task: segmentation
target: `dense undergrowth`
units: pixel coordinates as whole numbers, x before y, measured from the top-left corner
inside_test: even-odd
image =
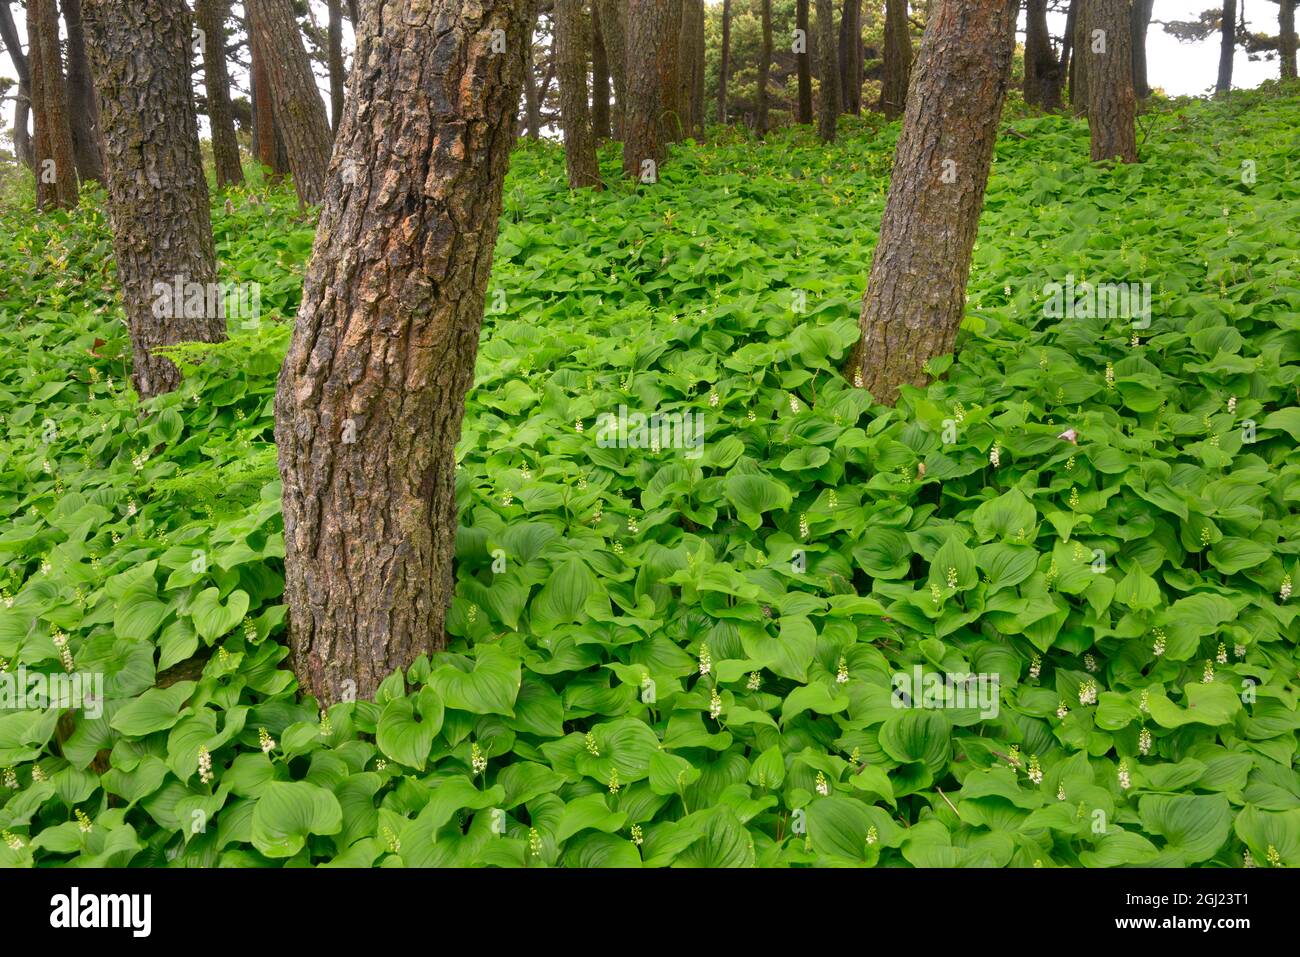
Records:
[[[448,651],[387,680],[376,699],[319,710],[285,669],[282,542],[272,430],[272,394],[312,235],[288,191],[250,188],[213,201],[223,279],[261,282],[265,321],[187,365],[183,388],[142,408],[126,385],[128,347],[114,295],[107,223],[93,193],[72,216],[5,212],[0,294],[0,658],[8,670],[105,674],[104,711],[0,710],[0,865],[913,865],[1056,866],[1300,864],[1296,618],[1300,482],[1300,187],[1292,170],[1300,100],[1262,92],[1145,115],[1141,166],[1088,166],[1086,126],[1062,117],[1020,119],[998,144],[956,364],[933,363],[940,380],[885,410],[841,378],[882,206],[896,127],[846,119],[840,144],[826,149],[805,131],[676,150],[658,187],[569,193],[555,147],[521,146],[510,173],[479,363],[459,453],[458,582]],[[1119,319],[1044,317],[1044,286],[1065,279],[1152,283],[1150,328]],[[703,415],[703,449],[601,447],[597,417],[619,410]],[[923,671],[997,678],[996,708],[897,708],[895,681]]]

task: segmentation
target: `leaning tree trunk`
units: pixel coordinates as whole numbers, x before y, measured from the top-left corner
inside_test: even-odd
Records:
[[[0,38],[8,52],[18,78],[17,94],[15,101],[13,136],[16,158],[30,169],[34,164],[33,149],[28,124],[31,108],[32,89],[29,61],[23,51],[8,0],[0,0]]]
[[[384,16],[365,14],[357,40],[353,93],[345,103],[337,154],[356,160],[356,177],[342,177],[333,163],[291,346],[283,366],[276,398],[276,435],[283,486],[286,586],[293,668],[305,688],[326,704],[352,696],[370,697],[386,676],[445,646],[444,618],[453,590],[453,559],[457,525],[454,452],[474,367],[529,29],[535,14],[530,0],[387,0]]]
[[[813,120],[811,73],[811,54],[810,45],[812,41],[810,34],[809,0],[796,0],[796,30],[795,47],[798,96],[797,120],[801,124],[811,124]]]
[[[105,149],[106,184],[117,271],[133,353],[132,382],[142,399],[175,389],[181,376],[172,362],[154,353],[157,348],[187,341],[216,342],[225,338],[225,321],[221,314],[192,314],[185,285],[197,284],[206,292],[217,278],[207,188],[202,167],[190,75],[191,17],[183,0],[85,0],[84,11],[90,60],[100,100]],[[180,284],[185,303],[170,294]]]
[[[1132,72],[1131,23],[1127,0],[1090,0],[1085,7],[1089,45],[1081,53],[1087,64],[1085,69],[1089,93],[1088,112],[1092,161],[1117,159],[1129,164],[1137,161],[1135,122],[1136,106]]]
[[[768,88],[773,49],[771,14],[771,0],[760,0],[761,43],[757,85],[757,104],[755,128],[759,136],[763,136],[768,130],[769,93]]]
[[[330,87],[330,114],[331,132],[336,134],[343,110],[345,80],[342,50],[342,16],[340,0],[328,0],[328,63]]]
[[[817,50],[819,89],[818,122],[820,138],[825,142],[831,142],[835,140],[837,119],[841,111],[840,96],[840,76],[833,10],[833,0],[816,0],[817,32]]]
[[[592,129],[596,140],[604,140],[610,138],[610,92],[608,63],[599,11],[599,3],[593,0],[591,4],[592,116]]]
[[[1146,44],[1149,26],[1152,17],[1154,0],[1132,0],[1131,9],[1131,39],[1133,70],[1133,77],[1135,96],[1139,99],[1149,98],[1151,91],[1148,80]]]
[[[203,58],[209,122],[210,122],[216,184],[219,189],[243,183],[243,177],[230,97],[230,85],[226,62],[224,25],[229,0],[195,0],[195,18],[203,37]]]
[[[99,131],[99,113],[86,53],[80,0],[61,0],[67,32],[67,97],[74,154],[78,175],[81,180],[103,181],[104,172]]]
[[[668,24],[674,9],[673,0],[628,0],[626,26],[627,105],[624,116],[623,170],[626,176],[645,182],[657,182],[658,168],[664,157],[659,118],[661,109],[661,60],[668,38]]]
[[[1280,75],[1282,79],[1297,79],[1297,37],[1295,23],[1295,0],[1280,0],[1279,19],[1279,37]]]
[[[614,103],[611,113],[612,136],[620,140],[624,136],[623,129],[626,93],[626,39],[627,5],[625,0],[593,0],[600,8],[601,34],[612,86]]]
[[[718,123],[724,126],[727,122],[727,98],[729,71],[730,47],[730,23],[731,19],[730,0],[723,0],[723,5],[721,17],[721,41],[717,112]]]
[[[905,108],[911,70],[912,54],[911,42],[907,16],[907,0],[886,0],[886,15],[884,32],[883,75],[881,98],[881,108],[886,118],[892,120],[901,116]]]
[[[934,0],[914,71],[895,157],[890,187],[861,312],[862,335],[848,366],[856,384],[866,387],[879,402],[893,404],[902,385],[923,385],[927,361],[951,351],[963,315],[970,264],[1014,48],[1018,0]]]
[[[33,91],[34,95],[37,156],[36,173],[38,205],[43,209],[54,208],[71,209],[77,205],[79,188],[59,39],[59,23],[55,0],[28,0],[28,25],[29,45],[33,54],[39,49],[39,58],[33,56]]]
[[[284,142],[296,190],[303,204],[318,204],[323,198],[325,174],[329,162],[333,139],[326,114],[325,106],[317,87],[290,0],[246,0],[247,9],[262,46],[276,126]]]
[[[555,0],[555,54],[559,84],[560,116],[564,139],[568,183],[571,188],[602,187],[588,102],[583,0]]]
[[[1058,62],[1052,49],[1047,20],[1047,0],[1026,0],[1026,38],[1024,52],[1024,74],[1023,93],[1026,103],[1038,106],[1046,110],[1055,110],[1060,108],[1060,76]]]
[[[1088,69],[1091,59],[1092,39],[1089,34],[1087,25],[1090,6],[1098,0],[1074,0],[1075,17],[1073,37],[1073,45],[1074,49],[1070,79],[1070,97],[1072,112],[1075,116],[1086,116],[1088,109],[1089,98],[1088,87]]]
[[[1224,0],[1221,18],[1221,36],[1220,55],[1216,85],[1216,93],[1228,92],[1231,88],[1236,40],[1236,27],[1237,5],[1236,0]]]

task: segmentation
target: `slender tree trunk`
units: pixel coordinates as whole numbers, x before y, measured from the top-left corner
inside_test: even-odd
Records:
[[[761,44],[758,74],[756,129],[759,136],[763,136],[768,130],[769,95],[768,88],[773,48],[771,14],[771,0],[760,0]]]
[[[659,45],[658,59],[660,86],[660,137],[665,144],[676,142],[682,138],[683,125],[679,100],[680,72],[680,36],[682,25],[683,0],[661,0],[669,7],[664,20],[664,35]]]
[[[353,23],[354,33],[360,22],[360,13],[358,0],[348,0],[349,20]]]
[[[225,21],[229,0],[195,0],[196,22],[203,35],[203,56],[206,92],[213,150],[216,185],[220,189],[243,183],[243,175],[230,98],[225,48]]]
[[[67,32],[67,97],[74,154],[78,175],[81,180],[103,181],[104,173],[99,130],[99,112],[86,53],[80,0],[61,0]]]
[[[324,103],[317,88],[303,40],[290,0],[245,0],[265,54],[266,71],[276,125],[284,142],[299,199],[304,204],[318,204],[323,199],[326,170],[329,162],[333,137],[330,131]]]
[[[1098,0],[1074,0],[1076,11],[1073,38],[1074,51],[1072,65],[1070,96],[1072,112],[1076,116],[1083,116],[1087,114],[1089,100],[1088,85],[1088,68],[1091,58],[1091,40],[1087,26],[1089,7]]]
[[[599,11],[600,4],[595,0],[591,1],[592,71],[592,126],[594,135],[598,141],[610,138],[610,87],[608,63]]]
[[[694,48],[692,59],[693,72],[692,93],[691,92],[693,125],[697,137],[703,138],[706,120],[705,111],[705,58],[706,54],[705,33],[705,17],[704,0],[687,0],[693,6],[695,24],[692,34],[692,44]]]
[[[627,67],[626,62],[626,40],[627,6],[626,0],[592,0],[600,5],[601,31],[613,91],[614,103],[611,113],[612,134],[614,138],[622,139],[624,135],[623,129],[625,108]]]
[[[1117,158],[1126,163],[1137,162],[1135,122],[1136,107],[1132,73],[1131,26],[1128,0],[1089,0],[1085,8],[1085,17],[1088,25],[1089,45],[1084,55],[1087,61],[1088,115],[1091,144],[1091,158],[1094,162]]]
[[[1297,37],[1295,23],[1295,0],[1280,0],[1279,11],[1279,35],[1280,75],[1282,79],[1297,79]]]
[[[884,34],[883,76],[881,98],[881,108],[886,118],[892,120],[902,115],[905,107],[911,71],[912,51],[907,15],[907,0],[886,0],[886,16]]]
[[[531,40],[530,36],[525,53],[525,62],[523,84],[523,88],[525,104],[525,125],[527,137],[535,141],[540,139],[540,128],[541,124],[539,98],[534,70],[535,66]]]
[[[951,351],[964,311],[969,268],[1014,48],[1018,0],[934,0],[916,63],[896,151],[890,187],[861,314],[862,335],[848,367],[856,383],[867,388],[878,401],[892,405],[904,384],[923,385],[927,360]]]
[[[843,112],[861,114],[861,91],[864,63],[861,30],[861,0],[844,0],[839,35],[839,57],[841,72],[841,99]]]
[[[818,124],[820,137],[825,142],[831,142],[835,140],[837,119],[841,111],[840,96],[840,72],[838,64],[833,8],[833,0],[816,0],[817,32],[817,61],[819,85]]]
[[[1135,94],[1138,99],[1147,99],[1151,92],[1148,79],[1146,44],[1149,25],[1152,17],[1154,0],[1132,0],[1131,10],[1132,24],[1131,38],[1134,86]]]
[[[672,0],[628,0],[626,25],[627,103],[625,114],[623,165],[625,176],[645,182],[656,182],[659,168],[664,157],[660,123],[661,101],[661,61],[668,38],[668,24],[674,8]]]
[[[1047,0],[1026,0],[1026,36],[1024,58],[1024,78],[1023,93],[1026,103],[1038,106],[1046,110],[1060,109],[1060,75],[1058,62],[1052,49],[1047,20]]]
[[[286,585],[293,667],[304,687],[326,705],[353,696],[369,699],[386,676],[445,646],[444,618],[453,592],[453,559],[457,525],[454,450],[473,373],[518,99],[533,3],[519,0],[388,0],[384,16],[364,15],[356,55],[360,64],[339,131],[340,152],[361,162],[354,184],[331,176],[292,341],[283,366],[276,398],[276,435],[283,485]],[[495,41],[504,30],[504,53]]]
[[[696,87],[702,75],[702,58],[704,53],[703,36],[704,23],[703,12],[703,0],[683,0],[683,9],[679,48],[679,72],[678,99],[684,131],[689,135],[694,135],[702,131],[702,116],[698,109]]]
[[[1073,62],[1072,54],[1076,20],[1080,0],[1070,0],[1068,8],[1059,61],[1059,75],[1063,84],[1067,83],[1072,84],[1073,68]]]
[[[724,126],[727,122],[727,92],[729,75],[730,41],[730,23],[731,17],[730,0],[723,0],[721,31],[720,70],[719,74],[717,111],[718,123]]]
[[[253,104],[254,150],[258,163],[265,170],[264,175],[271,176],[276,165],[276,144],[272,97],[266,65],[266,55],[261,37],[251,16],[246,16],[246,31],[249,38],[251,86]]]
[[[24,54],[10,7],[9,0],[0,0],[0,38],[8,52],[18,78],[17,95],[15,99],[13,134],[16,155],[20,162],[30,168],[34,166],[33,149],[28,123],[31,107],[31,75],[28,57]]]
[[[217,279],[207,186],[202,169],[190,74],[191,18],[183,0],[85,0],[84,11],[89,55],[102,109],[107,193],[117,271],[133,353],[132,382],[142,399],[175,389],[181,378],[174,364],[155,353],[156,348],[187,341],[215,342],[225,338],[225,322],[220,309],[196,308],[185,286],[195,283],[206,292]]]
[[[810,34],[810,0],[796,0],[796,41],[795,46],[798,92],[798,123],[803,124],[811,124],[813,120],[812,87],[811,80],[811,47],[813,40]]]
[[[330,114],[331,132],[336,134],[342,114],[344,101],[344,91],[346,80],[342,50],[342,17],[340,0],[328,0],[328,62],[330,86]]]
[[[59,40],[59,19],[54,0],[28,0],[28,33],[31,50],[39,49],[39,70],[33,69],[37,152],[36,176],[38,204],[42,209],[55,208],[71,209],[77,205],[79,189]]]
[[[588,102],[583,0],[555,0],[555,53],[559,83],[560,115],[564,139],[568,180],[570,188],[602,187],[596,154]]]
[[[1237,6],[1236,0],[1224,0],[1221,21],[1221,45],[1216,88],[1216,94],[1231,91],[1236,39],[1236,28]]]

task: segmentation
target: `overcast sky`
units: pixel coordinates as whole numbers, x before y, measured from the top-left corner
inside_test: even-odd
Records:
[[[1202,95],[1211,91],[1216,78],[1219,53],[1219,37],[1215,35],[1199,43],[1181,43],[1153,22],[1147,41],[1149,83],[1171,95]],[[1234,61],[1233,88],[1253,88],[1263,81],[1279,76],[1279,64],[1277,59],[1252,61],[1238,48]],[[1202,10],[1220,5],[1223,0],[1155,0],[1153,21],[1195,20]],[[1278,4],[1269,0],[1244,0],[1247,28],[1252,32],[1275,34],[1277,29]],[[14,78],[14,71],[6,51],[0,54],[0,76]],[[1049,27],[1053,35],[1060,36],[1064,31],[1064,15],[1050,17]],[[326,3],[312,0],[317,22],[323,26],[327,21]],[[13,122],[13,103],[5,100],[3,107],[5,129]],[[344,20],[344,51],[350,53],[353,42],[350,25]],[[247,92],[246,76],[232,69],[234,82]],[[23,11],[14,7],[18,30],[25,35]],[[328,83],[322,76],[318,78],[328,110]],[[242,4],[234,3],[236,12],[242,12]],[[10,146],[6,132],[6,147]]]

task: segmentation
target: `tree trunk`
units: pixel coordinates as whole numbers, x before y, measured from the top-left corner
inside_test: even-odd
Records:
[[[759,136],[763,136],[768,130],[768,117],[769,105],[768,88],[773,49],[771,15],[771,0],[760,0],[761,38],[760,57],[758,67],[758,77],[756,123],[756,130]]]
[[[1220,55],[1216,85],[1216,93],[1228,92],[1231,88],[1236,39],[1236,27],[1237,5],[1236,0],[1224,0],[1221,21],[1221,42]]]
[[[1074,0],[1076,9],[1073,39],[1074,49],[1070,82],[1070,98],[1072,111],[1075,116],[1083,116],[1087,114],[1089,98],[1088,89],[1088,68],[1090,60],[1091,40],[1087,27],[1088,7],[1097,0]]]
[[[624,141],[623,162],[624,174],[631,178],[651,182],[657,181],[658,167],[664,158],[659,119],[661,108],[661,60],[668,35],[668,23],[674,8],[672,0],[628,0],[626,26],[627,104],[624,116]]]
[[[864,63],[861,30],[861,0],[844,0],[839,35],[839,59],[841,71],[840,92],[843,112],[861,115],[861,91]]]
[[[67,32],[67,97],[75,163],[80,180],[102,181],[104,176],[103,161],[99,131],[99,112],[86,53],[80,0],[61,0]]]
[[[803,124],[811,124],[813,120],[811,73],[811,45],[809,0],[796,0],[796,13],[797,45],[795,50],[796,58],[798,97],[798,123]]]
[[[817,32],[817,50],[819,89],[818,122],[820,138],[825,142],[833,142],[836,136],[837,119],[841,111],[840,96],[840,74],[838,62],[833,9],[833,0],[816,0]]]
[[[564,139],[569,188],[602,187],[596,154],[588,101],[583,0],[555,0],[555,53],[559,84],[560,116]]]
[[[704,0],[687,0],[693,5],[695,24],[692,41],[694,49],[692,61],[694,75],[692,85],[692,114],[696,136],[703,139],[706,119],[705,114],[705,61],[706,53]]]
[[[613,90],[614,104],[610,114],[613,138],[623,139],[627,68],[626,63],[626,0],[592,0],[600,5],[601,33]]]
[[[1072,54],[1076,20],[1080,0],[1070,0],[1068,8],[1059,61],[1059,75],[1061,84],[1072,83],[1073,69],[1073,61]]]
[[[331,132],[336,134],[342,114],[346,79],[342,50],[342,17],[340,0],[328,0],[328,63],[330,86],[330,116]]]
[[[523,88],[525,104],[525,127],[527,137],[535,141],[540,139],[540,108],[538,91],[534,69],[535,67],[531,40],[531,36],[526,46]]]
[[[610,93],[609,70],[597,0],[592,0],[591,7],[592,65],[592,122],[593,134],[598,141],[610,138]]]
[[[203,35],[203,57],[206,93],[213,151],[216,183],[218,190],[243,183],[243,176],[230,98],[225,48],[225,23],[228,0],[195,0],[195,12],[197,24]]]
[[[17,95],[15,99],[13,134],[16,155],[19,161],[30,168],[34,165],[33,149],[28,124],[31,107],[31,76],[28,58],[23,51],[8,0],[0,0],[0,38],[8,52],[18,78]]]
[[[721,40],[717,114],[719,124],[723,125],[727,124],[727,92],[729,73],[730,43],[730,0],[723,0],[723,4],[721,28]]]
[[[289,164],[300,201],[307,205],[318,204],[323,199],[326,170],[329,162],[333,138],[331,134],[324,104],[317,87],[290,0],[247,0],[246,6],[263,47],[268,82],[276,125],[285,145]]]
[[[1149,25],[1152,17],[1154,0],[1132,0],[1131,12],[1132,24],[1131,39],[1133,70],[1133,77],[1135,96],[1139,99],[1149,98],[1151,91],[1148,80],[1146,44]]]
[[[1085,16],[1088,26],[1089,45],[1084,52],[1089,97],[1088,112],[1092,158],[1093,162],[1117,158],[1126,163],[1136,162],[1135,101],[1132,72],[1131,23],[1128,0],[1089,0],[1085,8]]]
[[[132,382],[142,399],[173,390],[181,378],[172,362],[154,353],[156,348],[187,341],[216,342],[225,338],[225,321],[219,309],[196,308],[185,287],[195,283],[206,292],[217,279],[207,186],[202,167],[190,75],[191,19],[183,0],[85,0],[84,13],[90,59],[102,109],[107,193],[117,271],[133,353]]]
[[[28,0],[28,31],[30,52],[39,51],[39,60],[34,56],[33,79],[37,156],[36,174],[38,206],[42,209],[56,208],[71,209],[77,205],[79,189],[59,40],[59,23],[55,0]]]
[[[910,76],[912,56],[911,42],[907,16],[907,0],[886,0],[886,16],[884,32],[883,75],[881,98],[881,108],[886,118],[892,120],[902,115],[905,108]]]
[[[1026,103],[1038,106],[1046,110],[1060,109],[1060,75],[1058,62],[1052,49],[1047,20],[1047,0],[1026,0],[1026,37],[1024,53],[1024,76],[1023,93]]]
[[[665,3],[668,9],[663,21],[664,34],[658,45],[658,58],[660,89],[660,136],[663,143],[673,143],[681,139],[683,128],[679,102],[680,38],[682,23],[683,0],[655,0]]]
[[[358,69],[339,131],[340,153],[360,162],[354,183],[330,177],[297,320],[276,395],[276,435],[283,486],[286,586],[293,667],[303,686],[325,705],[352,697],[369,698],[387,675],[445,646],[444,617],[453,592],[453,559],[457,525],[454,450],[473,373],[521,81],[532,3],[518,0],[388,0],[384,16],[364,15],[357,45]]]
[[[1297,79],[1297,37],[1295,23],[1295,0],[1280,0],[1279,19],[1279,35],[1280,75],[1282,79]]]
[[[695,135],[702,130],[702,117],[697,110],[696,83],[702,75],[702,62],[698,59],[703,56],[703,0],[683,0],[683,9],[679,48],[679,70],[678,99],[683,128],[687,135]]]
[[[964,310],[969,269],[1014,49],[1018,0],[934,0],[916,63],[895,155],[889,192],[861,312],[862,336],[847,368],[880,403],[893,404],[902,385],[924,385],[928,359],[951,351]]]
[[[253,104],[254,151],[258,162],[263,168],[265,176],[270,177],[276,164],[276,143],[271,89],[266,66],[266,56],[261,38],[252,17],[246,14],[245,20],[250,52],[250,79]]]

